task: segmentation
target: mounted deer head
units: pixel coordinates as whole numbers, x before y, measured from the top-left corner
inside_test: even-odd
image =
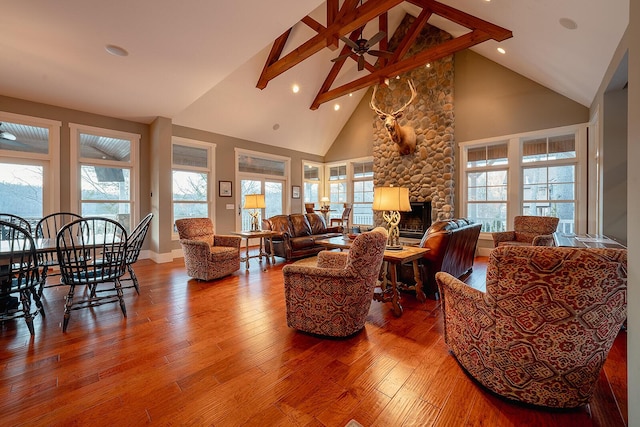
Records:
[[[384,122],[384,125],[390,137],[394,143],[398,144],[398,149],[401,155],[411,154],[414,153],[416,146],[416,137],[414,129],[408,126],[400,126],[397,121],[402,115],[407,106],[412,102],[416,95],[416,91],[411,80],[407,81],[411,91],[411,97],[409,101],[399,109],[391,113],[386,113],[375,106],[375,98],[377,87],[375,85],[370,104],[370,108],[373,109]]]

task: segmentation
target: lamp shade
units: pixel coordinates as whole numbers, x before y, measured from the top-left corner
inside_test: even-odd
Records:
[[[402,187],[378,187],[374,189],[373,211],[411,211],[411,207],[409,197],[409,189]]]
[[[330,201],[330,198],[325,196],[326,197],[322,197],[320,200],[321,202],[325,202],[325,203]]]
[[[261,209],[266,207],[265,202],[265,196],[262,194],[249,194],[245,195],[244,204],[244,209]]]

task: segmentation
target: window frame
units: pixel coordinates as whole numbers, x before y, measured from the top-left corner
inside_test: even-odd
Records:
[[[375,224],[372,208],[371,210],[372,224],[363,224],[355,222],[355,217],[356,205],[367,205],[370,203],[355,203],[355,182],[363,182],[370,181],[373,189],[374,184],[375,172],[373,172],[374,160],[372,156],[354,159],[349,160],[347,173],[351,197],[350,196],[349,201],[352,205],[351,215],[353,219],[349,224],[353,226],[358,226],[373,227]],[[371,163],[372,169],[372,175],[369,177],[365,177],[355,178],[356,173],[354,164]],[[373,206],[373,202],[369,205]]]
[[[460,163],[459,179],[460,185],[460,217],[468,217],[468,193],[467,172],[481,170],[481,168],[467,168],[467,149],[491,145],[506,141],[508,145],[507,182],[507,230],[513,229],[514,220],[515,216],[521,215],[524,198],[523,175],[525,168],[571,164],[575,164],[575,233],[585,233],[587,229],[588,209],[587,203],[588,181],[587,175],[588,123],[546,129],[459,143]],[[569,134],[575,134],[575,158],[548,160],[537,162],[523,162],[523,141],[536,137],[547,138]],[[479,239],[486,240],[492,240],[491,233],[482,231]],[[494,168],[505,169],[500,166]]]
[[[70,133],[70,203],[77,213],[82,214],[81,177],[81,169],[83,165],[91,165],[125,169],[129,169],[130,191],[129,209],[130,215],[129,222],[130,232],[140,220],[140,169],[139,160],[140,140],[141,136],[138,134],[110,129],[96,127],[74,123],[69,123]],[[120,161],[84,158],[80,154],[80,133],[90,134],[103,137],[129,140],[131,145],[129,161]]]
[[[291,158],[263,152],[238,148],[234,148],[235,178],[235,182],[239,187],[241,180],[254,180],[261,181],[263,189],[266,181],[274,181],[282,182],[283,188],[283,203],[282,210],[283,214],[290,213],[291,203]],[[240,169],[239,158],[243,155],[274,161],[284,162],[284,172],[283,176],[265,173],[241,172]],[[235,226],[238,231],[242,229],[242,208],[244,201],[242,200],[241,189],[238,188],[234,195],[234,200],[236,201],[237,211]],[[261,213],[264,214],[264,208]]]
[[[171,187],[171,232],[172,240],[179,240],[179,235],[175,228],[173,186],[173,171],[196,172],[207,172],[207,199],[205,203],[207,204],[208,216],[212,221],[215,228],[215,208],[216,192],[215,158],[216,144],[182,137],[172,136],[171,145],[171,170],[172,174]],[[174,165],[173,160],[173,145],[177,145],[202,149],[207,151],[207,162],[208,166],[205,168],[197,166],[178,165]],[[201,202],[192,202],[195,203],[203,203]]]
[[[48,119],[0,111],[0,122],[8,122],[37,127],[48,128],[49,138],[48,154],[30,153],[8,150],[0,150],[0,156],[3,162],[15,164],[21,164],[39,166],[43,166],[43,193],[42,208],[43,216],[60,211],[61,186],[60,155],[60,131],[62,126],[62,122]]]

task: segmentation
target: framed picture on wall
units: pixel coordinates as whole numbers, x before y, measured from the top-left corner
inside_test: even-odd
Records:
[[[293,186],[292,187],[292,198],[295,199],[299,199],[300,197],[300,186],[295,185]]]
[[[219,181],[219,196],[222,197],[232,197],[232,182],[230,181]]]

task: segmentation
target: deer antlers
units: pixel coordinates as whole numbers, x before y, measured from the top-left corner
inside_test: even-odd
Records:
[[[416,91],[414,86],[412,80],[407,80],[408,84],[411,91],[411,96],[409,100],[400,108],[389,114],[394,117],[403,112],[410,103],[415,99],[416,95]],[[387,114],[375,106],[375,97],[378,85],[376,85],[373,90],[372,97],[370,103],[370,108],[376,112],[380,116],[386,116]]]

